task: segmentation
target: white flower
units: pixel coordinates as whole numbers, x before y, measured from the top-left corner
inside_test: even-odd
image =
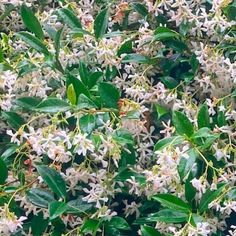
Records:
[[[93,152],[95,148],[91,140],[87,139],[87,135],[86,133],[84,134],[78,134],[74,136],[72,144],[75,145],[75,150],[74,150],[78,155],[82,155],[81,154],[85,157],[88,151]]]
[[[200,194],[201,196],[204,192],[205,194],[206,189],[206,185],[205,182],[204,184],[202,180],[195,178],[194,177],[191,181],[191,182],[193,186]]]
[[[15,232],[18,228],[22,228],[23,221],[27,219],[27,217],[21,216],[21,217],[17,219],[18,218],[14,215],[13,214],[10,218],[6,218],[4,217],[0,219],[0,232],[4,234],[5,235],[9,235],[11,233]]]

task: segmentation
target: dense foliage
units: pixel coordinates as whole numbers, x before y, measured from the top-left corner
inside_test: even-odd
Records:
[[[235,215],[236,209],[236,157],[235,152],[236,122],[235,100],[236,94],[236,1],[226,0],[81,0],[0,0],[0,113],[1,117],[0,158],[0,235],[53,235],[71,235],[116,236],[121,235],[162,236],[236,235]]]

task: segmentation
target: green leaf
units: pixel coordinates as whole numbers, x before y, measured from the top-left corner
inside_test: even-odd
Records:
[[[181,157],[178,167],[177,167],[180,178],[182,180],[188,175],[192,168],[198,156],[198,155],[195,151],[194,149],[191,149],[187,152],[188,156],[189,157]]]
[[[67,88],[67,97],[69,101],[70,101],[72,105],[76,105],[76,99],[77,101],[76,94],[73,84],[71,83]]]
[[[210,127],[210,118],[207,105],[202,105],[200,108],[200,109],[197,116],[198,127],[199,129],[205,127],[211,128]]]
[[[165,27],[159,27],[155,30],[154,35],[153,41],[163,41],[168,40],[174,38],[178,38],[179,36],[179,34],[175,31]]]
[[[48,226],[48,219],[44,219],[43,214],[44,213],[40,212],[36,215],[34,215],[31,221],[31,225],[32,233],[33,236],[42,236]]]
[[[186,115],[178,111],[174,111],[173,114],[172,118],[174,126],[175,126],[177,132],[181,135],[185,135],[189,137],[191,137],[193,135],[194,131],[193,125],[190,121]]]
[[[113,139],[119,143],[119,144],[123,145],[130,144],[134,144],[133,136],[131,134],[128,130],[122,129],[118,129],[120,130],[116,130],[113,136]]]
[[[164,107],[158,104],[155,104],[156,111],[158,116],[158,120],[159,119],[166,114],[170,112]]]
[[[216,190],[211,191],[209,188],[203,195],[200,201],[199,208],[199,212],[202,213],[208,209],[208,205],[218,197],[222,194],[222,190],[225,188],[225,184],[224,184],[221,186]]]
[[[15,104],[21,107],[29,110],[33,110],[34,108],[38,106],[38,104],[42,101],[38,98],[34,97],[20,97],[22,98],[18,98],[15,102],[17,103]]]
[[[191,226],[192,224],[195,228],[197,224],[197,223],[201,223],[206,221],[206,219],[201,216],[197,214],[193,213],[191,216],[190,220]]]
[[[63,28],[61,28],[61,29],[57,31],[55,36],[54,45],[56,53],[55,54],[56,60],[58,60],[60,52],[61,45],[60,41],[61,43],[61,39],[63,32]]]
[[[67,208],[66,213],[71,214],[85,213],[86,212],[90,210],[91,208],[92,210],[93,205],[88,203],[84,201],[83,201],[81,196],[80,195],[77,199],[69,201],[67,204]]]
[[[161,234],[154,228],[149,226],[143,225],[141,227],[141,235],[144,236],[161,236]]]
[[[206,138],[214,136],[219,136],[217,135],[213,133],[212,133],[210,129],[206,127],[203,127],[196,131],[192,137],[193,139],[202,138]]]
[[[217,114],[217,123],[219,127],[221,127],[227,125],[226,117],[224,112],[222,111],[218,111]]]
[[[87,219],[83,225],[82,224],[81,231],[84,233],[92,233],[92,234],[96,232],[97,232],[98,228],[99,228],[100,222],[98,220],[92,219],[88,219],[88,221]]]
[[[81,61],[79,63],[79,73],[81,81],[86,85],[88,84],[89,74],[88,68],[87,68],[86,64]]]
[[[236,6],[234,5],[228,5],[227,7],[223,9],[224,13],[230,22],[231,21],[236,21]]]
[[[150,63],[150,57],[146,56],[144,56],[140,54],[139,54],[132,53],[127,55],[122,59],[122,63],[133,63],[148,64]]]
[[[96,104],[90,99],[83,94],[80,94],[79,99],[78,97],[78,101],[77,108],[80,109],[84,109],[97,108]]]
[[[163,149],[169,146],[174,146],[180,144],[184,142],[184,138],[180,136],[174,136],[166,138],[160,140],[156,143],[154,147],[154,151],[162,150]]]
[[[61,202],[55,201],[53,202],[51,202],[49,206],[49,210],[50,220],[52,220],[62,215],[67,209],[67,204],[65,202]]]
[[[44,34],[41,26],[37,18],[34,14],[32,10],[24,4],[21,7],[21,16],[24,23],[26,27],[40,39],[42,39],[44,38]]]
[[[71,84],[73,84],[74,89],[76,94],[76,98],[77,98],[76,104],[78,104],[78,99],[81,94],[83,94],[88,97],[90,97],[90,93],[89,91],[81,81],[74,76],[70,74],[68,74],[67,77],[67,82],[66,80],[67,86],[67,87]]]
[[[159,77],[159,78],[168,89],[173,89],[178,86],[179,82],[173,78],[169,76],[161,76],[163,77]]]
[[[66,197],[66,185],[65,181],[59,173],[55,170],[44,165],[40,165],[36,166],[36,167],[39,174],[40,174],[44,181],[54,193],[58,195],[58,197]]]
[[[51,202],[55,201],[54,197],[53,197],[52,193],[49,192],[44,190],[44,189],[37,188],[33,188],[28,191],[27,191],[26,195],[28,200],[33,204],[39,207],[46,208],[48,208],[48,206]]]
[[[10,145],[10,147],[9,147],[2,153],[1,157],[5,162],[8,158],[9,157],[15,153],[18,147],[16,144],[12,144],[14,145]]]
[[[146,17],[148,15],[148,11],[144,4],[138,3],[133,3],[132,6],[133,9],[138,12],[138,13],[144,17]]]
[[[24,123],[25,125],[25,122],[23,118],[18,114],[14,112],[2,112],[2,116],[8,123],[13,129],[18,130]]]
[[[155,195],[151,198],[153,199],[160,202],[163,206],[170,208],[168,209],[176,210],[181,212],[185,212],[189,213],[191,210],[190,206],[185,202],[181,199],[171,194],[158,194],[156,195]]]
[[[122,230],[129,230],[131,229],[129,225],[125,219],[121,217],[115,216],[113,217],[112,217],[109,223],[109,226],[111,226],[117,229]]]
[[[106,107],[113,108],[117,108],[118,106],[118,101],[120,97],[120,93],[119,91],[113,84],[105,82],[103,82],[99,84],[99,88],[98,89],[100,93],[101,99],[103,103]]]
[[[43,42],[31,34],[27,32],[20,32],[16,34],[27,44],[31,47],[35,49],[37,51],[44,54],[45,56],[49,56],[50,54],[50,53],[47,48],[43,43]]]
[[[99,79],[103,76],[103,73],[99,71],[97,71],[93,73],[89,76],[88,81],[88,88],[90,89],[94,87],[97,83]]]
[[[115,180],[118,181],[122,181],[122,182],[126,181],[126,180],[131,178],[132,176],[135,177],[136,181],[137,181],[141,184],[144,184],[146,180],[145,176],[140,174],[133,171],[128,168],[124,169],[123,169],[116,175]]]
[[[127,40],[127,41],[123,43],[120,47],[117,52],[117,55],[120,56],[120,55],[125,53],[128,54],[132,53],[133,51],[133,41],[131,40]]]
[[[90,114],[85,114],[87,115],[82,116],[79,121],[79,125],[82,132],[85,133],[90,134],[93,130],[94,129],[96,124],[94,115]]]
[[[103,37],[106,32],[108,26],[108,22],[109,18],[108,9],[105,9],[101,11],[96,17],[94,23],[94,33],[96,38],[98,39]]]
[[[0,185],[4,184],[8,176],[8,171],[7,166],[5,162],[1,157],[0,159]]]
[[[186,222],[188,218],[188,215],[186,213],[169,209],[164,209],[157,212],[158,213],[150,214],[147,218],[147,220],[150,221],[156,222],[158,221],[168,223],[179,223]]]
[[[196,194],[196,190],[193,186],[191,182],[191,181],[193,178],[193,169],[189,174],[189,175],[186,181],[185,182],[184,186],[185,188],[185,197],[186,199],[189,203],[190,205],[194,199]]]
[[[57,12],[63,22],[69,26],[69,27],[73,29],[78,28],[82,28],[81,22],[80,21],[74,13],[70,10],[66,8],[62,8],[61,10],[60,8]]]
[[[51,113],[64,112],[70,109],[70,105],[66,102],[60,99],[56,98],[51,98],[49,97],[40,103],[35,109],[36,111],[41,112]]]

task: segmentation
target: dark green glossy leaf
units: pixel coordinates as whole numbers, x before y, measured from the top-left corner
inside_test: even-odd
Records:
[[[133,63],[148,64],[150,63],[150,58],[148,56],[144,56],[140,54],[139,54],[132,53],[127,55],[122,59],[122,63]]]
[[[157,142],[154,147],[154,151],[162,150],[163,149],[169,146],[174,146],[182,143],[183,141],[184,143],[184,138],[180,136],[173,136],[171,137],[162,139]]]
[[[81,231],[84,233],[92,233],[92,234],[97,231],[98,227],[99,229],[100,222],[98,220],[92,219],[88,219],[88,221],[87,219],[83,225],[82,224]]]
[[[117,55],[120,56],[120,55],[125,53],[128,54],[132,53],[133,51],[133,41],[131,40],[127,40],[129,41],[124,42],[120,47],[118,50]]]
[[[198,128],[201,128],[206,127],[210,128],[210,118],[207,105],[202,105],[200,108],[199,112],[198,113],[197,120],[198,124]]]
[[[103,82],[99,84],[99,90],[101,98],[102,101],[105,106],[111,108],[117,108],[118,106],[118,101],[120,97],[120,93],[119,91],[113,84],[105,82]]]
[[[186,222],[188,218],[188,215],[186,213],[169,209],[164,209],[162,210],[161,210],[156,213],[154,213],[148,216],[147,219],[147,220],[155,222],[160,221],[160,222],[171,223],[179,223]]]
[[[54,45],[56,51],[55,58],[56,56],[56,60],[58,60],[60,52],[61,44],[61,39],[63,32],[63,28],[62,28],[56,32],[55,38]]]
[[[117,141],[119,144],[123,145],[130,144],[134,144],[134,141],[132,136],[131,133],[124,129],[118,129],[120,130],[116,130],[113,136],[113,139]]]
[[[166,114],[170,112],[164,107],[158,104],[155,104],[156,111],[158,116],[158,120],[159,119]]]
[[[51,98],[49,97],[40,103],[35,109],[36,111],[40,112],[51,113],[64,112],[70,109],[70,105],[68,103],[63,100],[56,98]]]
[[[148,11],[145,5],[146,4],[137,3],[133,3],[132,6],[134,10],[138,12],[138,13],[144,17],[146,17],[148,15]]]
[[[167,88],[172,89],[173,89],[178,86],[179,82],[173,78],[169,76],[161,76],[163,77],[159,77],[159,78]]]
[[[4,160],[0,157],[0,185],[4,184],[8,176],[8,171],[7,166]]]
[[[65,202],[61,202],[55,201],[53,203],[52,201],[49,205],[49,210],[50,220],[52,220],[62,215],[67,209],[67,204]]]
[[[1,157],[5,162],[8,158],[9,157],[15,153],[18,147],[16,144],[12,144],[14,145],[10,145],[2,154]]]
[[[31,9],[24,4],[21,7],[21,16],[24,23],[29,30],[36,35],[39,39],[43,39],[44,38],[44,34],[41,25]]]
[[[121,217],[115,216],[113,217],[112,217],[109,223],[109,226],[111,226],[117,229],[122,230],[129,230],[131,229],[129,225],[125,219]]]
[[[38,106],[38,104],[42,101],[38,98],[34,97],[20,97],[22,98],[18,98],[16,101],[16,105],[20,106],[21,107],[29,110],[33,110],[34,108]]]
[[[34,215],[31,221],[31,227],[33,236],[40,236],[44,235],[44,233],[48,225],[48,219],[44,219],[43,214],[44,213],[40,212],[36,215]]]
[[[25,122],[23,118],[18,114],[15,112],[2,112],[2,116],[8,123],[13,129],[18,130],[21,126],[25,124]]]
[[[94,87],[102,76],[103,76],[103,73],[99,71],[97,71],[93,73],[89,76],[88,81],[88,88],[90,89]]]
[[[44,181],[54,193],[58,195],[58,197],[66,197],[66,185],[65,181],[59,173],[55,170],[44,165],[39,165],[36,167],[39,174],[40,174]]]
[[[80,109],[84,109],[97,108],[96,104],[90,99],[83,94],[80,94],[79,99],[78,97],[78,101],[77,108]]]
[[[219,189],[211,191],[209,188],[203,195],[200,201],[199,208],[199,212],[202,213],[208,209],[209,204],[222,194],[222,190],[225,188],[225,184],[224,184],[221,186],[217,188]]]
[[[182,180],[186,177],[191,170],[198,156],[198,153],[193,149],[191,149],[187,152],[188,156],[189,157],[181,157],[178,167],[177,167],[180,178]]]
[[[82,132],[85,133],[90,134],[93,130],[95,128],[96,122],[95,124],[95,119],[94,115],[90,114],[89,114],[82,116],[79,121],[79,125]]]
[[[173,114],[172,118],[174,126],[175,126],[177,132],[181,135],[185,135],[189,137],[191,137],[193,135],[194,131],[193,125],[190,121],[186,115],[178,111],[174,111]]]
[[[141,235],[144,236],[162,236],[161,233],[160,233],[154,228],[146,225],[142,225],[141,228]]]
[[[48,206],[51,202],[55,201],[55,200],[52,193],[49,192],[44,190],[44,189],[37,188],[33,188],[29,190],[26,195],[28,200],[33,204],[39,207],[46,208],[48,208]]]
[[[77,17],[72,11],[66,8],[61,8],[63,9],[59,9],[57,12],[60,17],[64,23],[68,25],[69,27],[73,29],[78,28],[82,28],[81,23],[79,19]]]
[[[77,199],[69,201],[67,204],[67,208],[66,213],[71,214],[82,214],[92,209],[93,205],[84,201],[83,201],[81,196],[80,195]]]
[[[108,25],[109,14],[108,13],[108,9],[105,9],[101,11],[100,12],[96,17],[94,23],[94,33],[96,38],[99,39],[97,38],[102,38],[106,32]]]
[[[49,56],[50,54],[47,48],[43,43],[43,42],[31,34],[27,32],[20,32],[16,34],[27,44],[31,47],[35,49],[37,51],[44,54],[45,56]]]
[[[76,98],[77,98],[76,104],[78,104],[78,99],[81,94],[83,94],[89,98],[90,97],[90,93],[89,91],[83,83],[78,79],[74,76],[70,74],[68,74],[67,77],[67,82],[66,80],[67,86],[67,87],[71,84],[73,84],[74,89],[76,94]]]
[[[187,212],[187,214],[191,210],[189,205],[181,199],[171,194],[159,194],[155,195],[151,198],[153,199],[160,202],[163,206],[168,207],[170,209],[176,210],[182,212]]]
[[[153,41],[163,41],[174,38],[178,38],[179,36],[179,34],[175,31],[165,27],[159,27],[155,30],[154,37]]]

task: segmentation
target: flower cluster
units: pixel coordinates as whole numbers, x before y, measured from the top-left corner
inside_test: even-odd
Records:
[[[0,235],[95,235],[99,236],[128,235],[154,236],[158,235],[191,236],[205,236],[236,235],[236,226],[234,221],[236,214],[236,102],[236,0],[80,0],[1,0],[0,7],[0,169]]]

